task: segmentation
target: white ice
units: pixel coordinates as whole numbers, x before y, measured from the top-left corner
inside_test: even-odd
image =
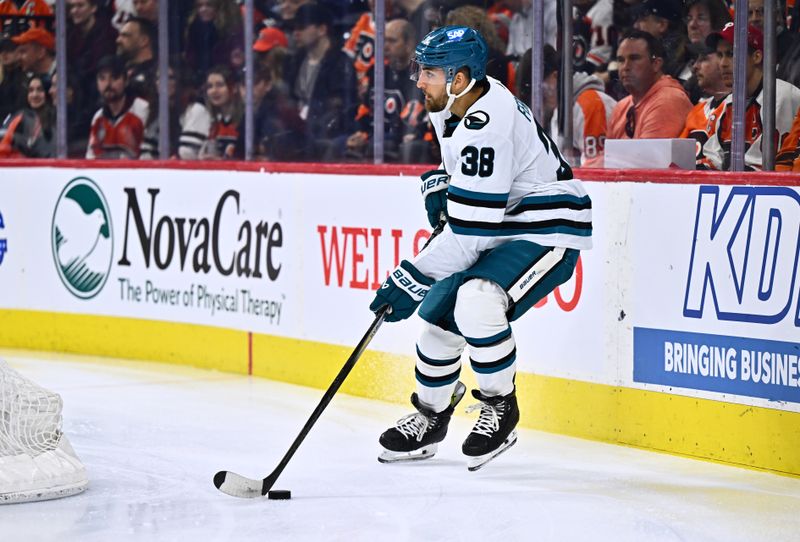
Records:
[[[265,540],[270,541],[603,541],[800,541],[800,479],[521,429],[518,444],[478,472],[469,473],[459,447],[474,421],[462,415],[454,420],[438,455],[427,462],[387,465],[377,463],[378,435],[408,411],[409,407],[341,395],[335,397],[274,487],[292,490],[292,501],[242,500],[219,493],[212,484],[213,473],[224,468],[259,479],[275,468],[324,392],[260,379],[158,364],[6,352],[3,358],[30,378],[63,395],[65,431],[90,474],[90,488],[82,495],[54,501],[0,506],[0,539],[4,542]]]

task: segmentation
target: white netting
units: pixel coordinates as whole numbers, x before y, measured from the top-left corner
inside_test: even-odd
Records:
[[[8,366],[6,362],[0,360],[0,457],[24,453],[35,455],[56,449],[61,437],[61,413],[63,404],[60,396],[33,383]]]
[[[88,483],[85,470],[61,430],[62,418],[62,401],[60,396],[41,387],[24,377],[0,360],[0,503],[47,499],[69,495],[82,491]]]

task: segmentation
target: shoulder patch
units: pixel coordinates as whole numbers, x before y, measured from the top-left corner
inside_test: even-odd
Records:
[[[467,129],[474,130],[479,130],[488,124],[490,119],[489,115],[485,112],[479,110],[471,113],[464,118],[464,125]]]

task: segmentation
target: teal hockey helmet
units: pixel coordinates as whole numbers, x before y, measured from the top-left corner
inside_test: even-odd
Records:
[[[467,66],[472,80],[483,80],[486,76],[486,66],[488,59],[488,46],[478,31],[466,26],[444,26],[432,31],[416,46],[414,60],[419,68],[441,68],[445,71],[446,82],[450,83],[459,69]]]

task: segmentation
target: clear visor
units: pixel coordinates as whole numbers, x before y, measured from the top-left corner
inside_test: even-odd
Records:
[[[431,85],[444,85],[446,81],[445,71],[441,68],[435,67],[425,67],[418,64],[416,60],[412,60],[409,70],[410,72],[410,79],[414,81],[421,81],[426,84]]]

